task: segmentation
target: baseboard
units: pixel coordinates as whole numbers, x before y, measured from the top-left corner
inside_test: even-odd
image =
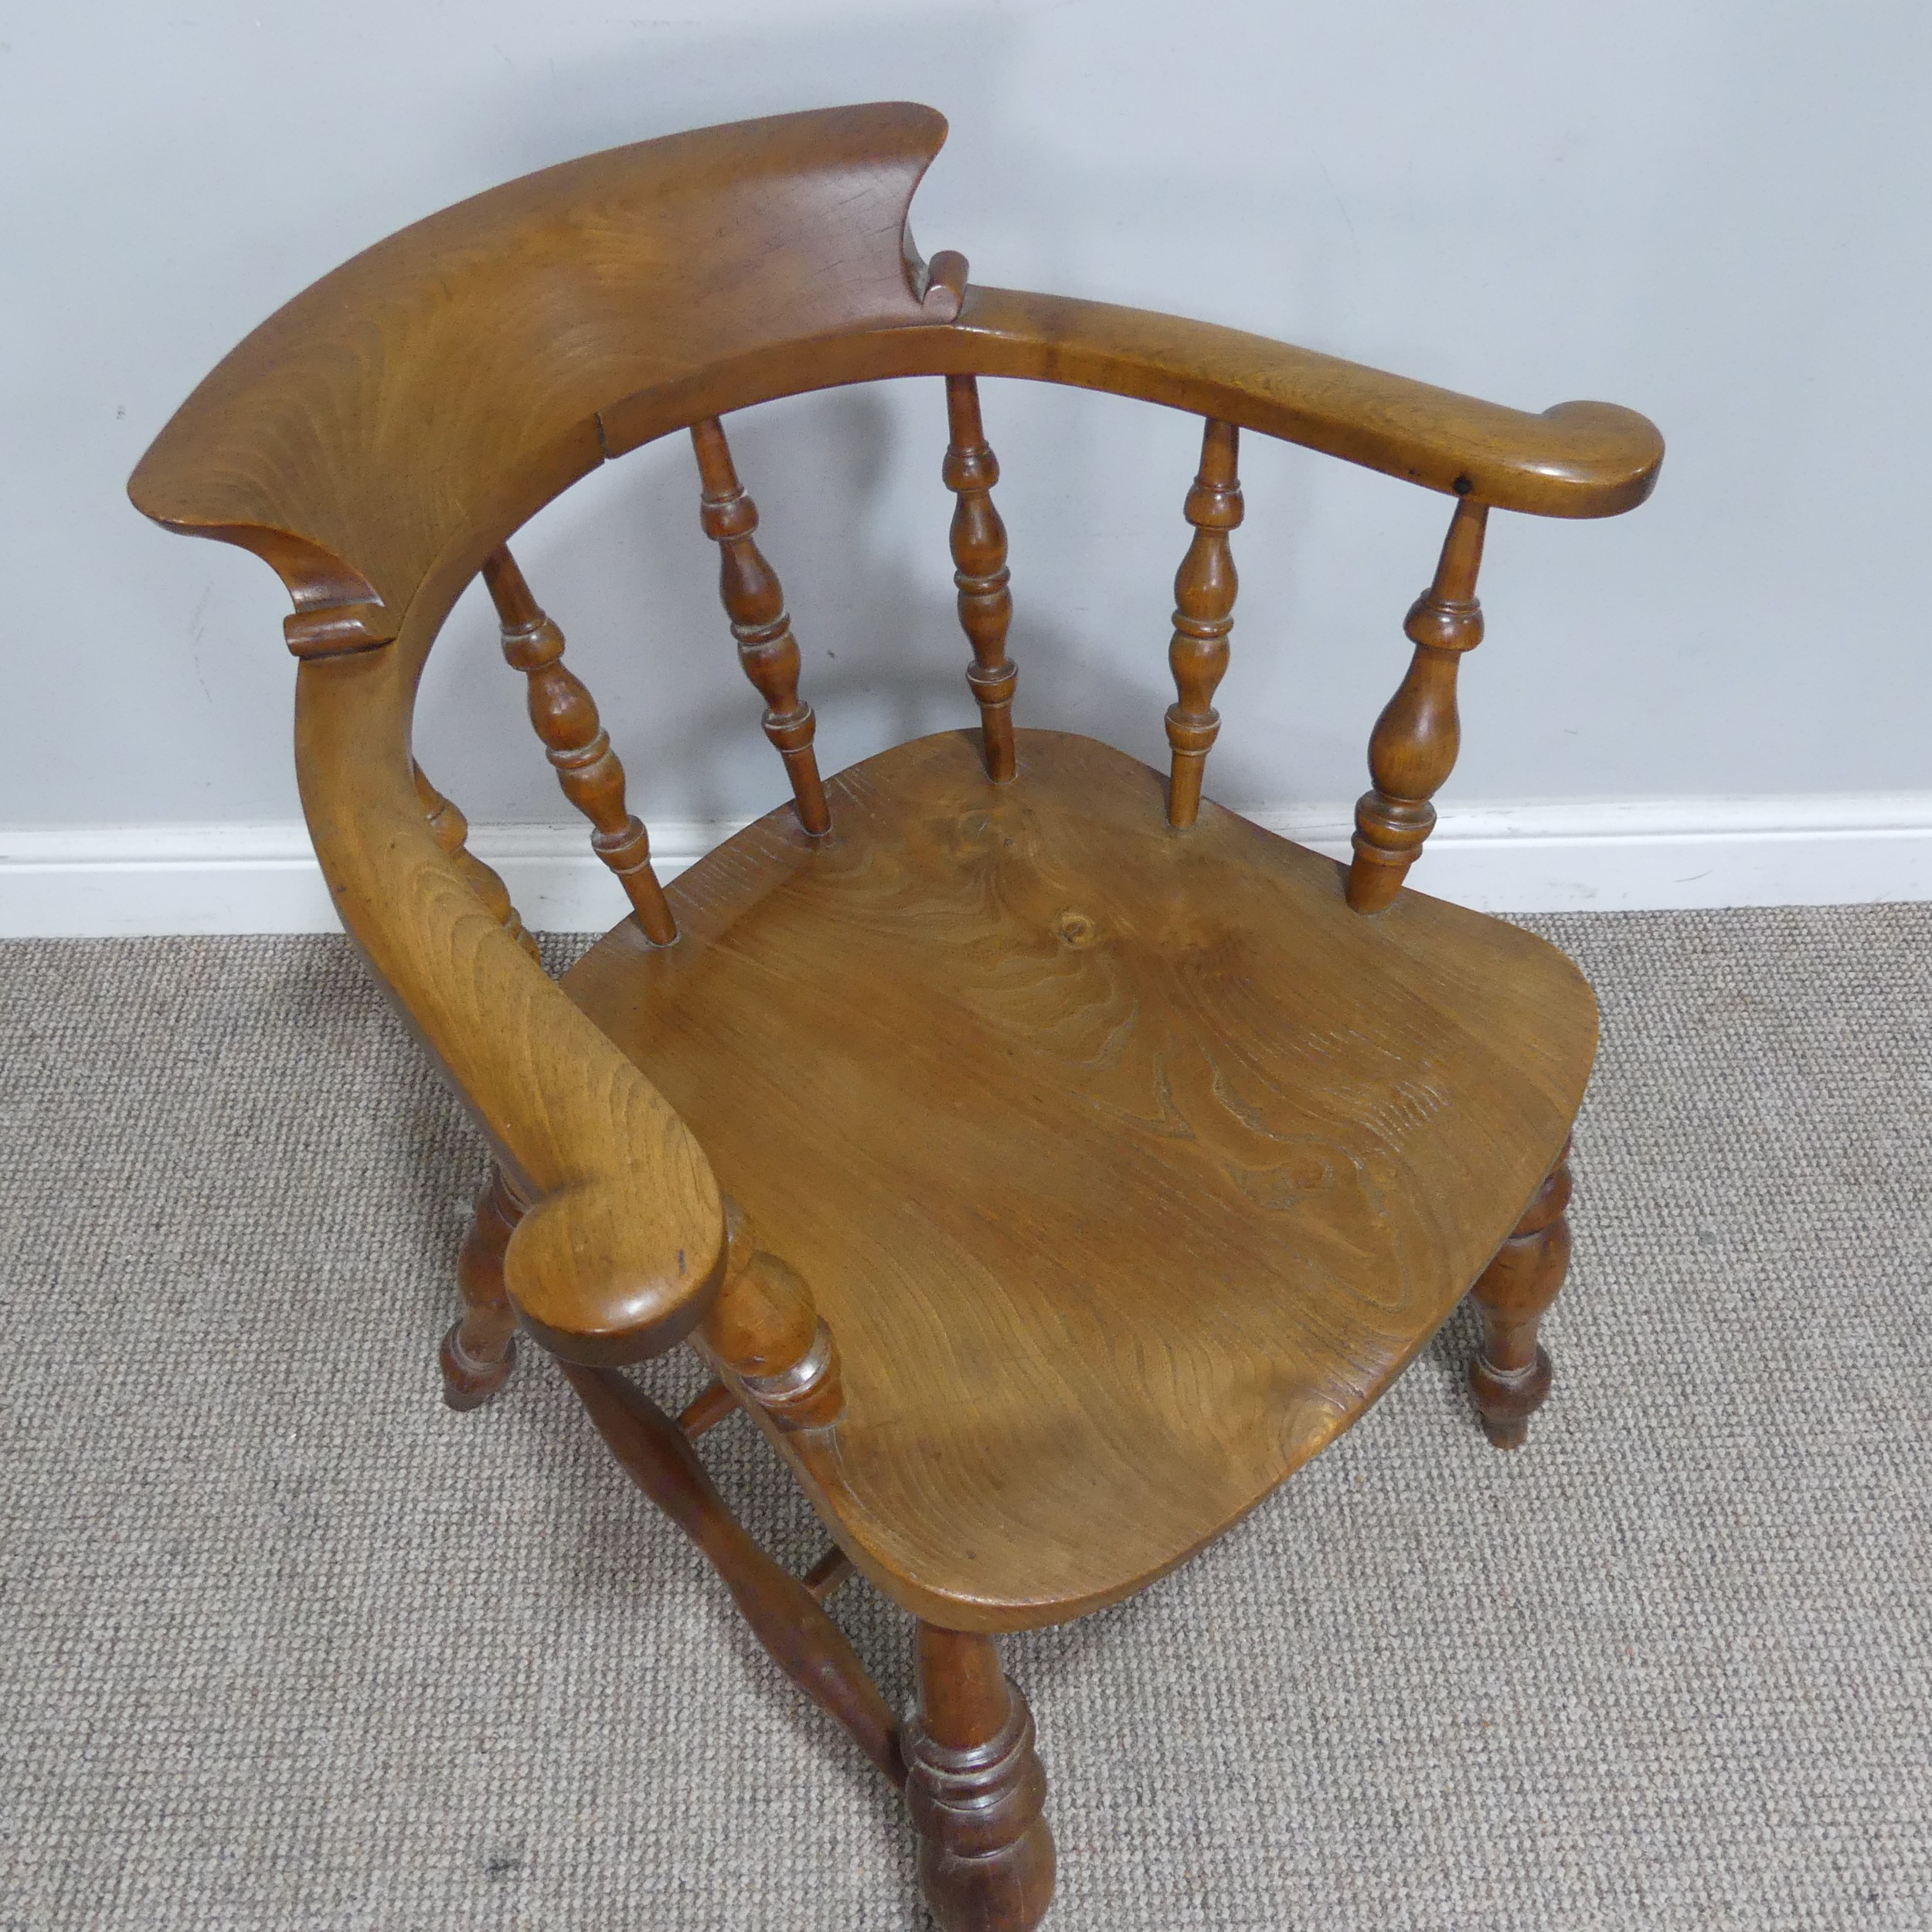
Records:
[[[1411,882],[1422,889],[1484,910],[1525,911],[1844,903],[1932,899],[1932,793],[1448,805]],[[0,937],[324,932],[338,930],[332,905],[299,824],[0,830]],[[573,825],[478,825],[471,847],[502,875],[527,923],[540,930],[599,930],[623,916],[623,896]],[[1349,821],[1345,808],[1252,811],[1269,828],[1338,856],[1346,854]],[[654,823],[653,848],[667,880],[702,855],[741,821]]]

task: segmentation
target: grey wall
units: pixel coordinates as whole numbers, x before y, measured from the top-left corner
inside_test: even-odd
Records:
[[[124,502],[124,475],[192,383],[269,309],[370,240],[462,195],[577,152],[715,121],[849,100],[910,96],[942,107],[954,131],[915,208],[921,245],[966,250],[978,279],[1167,308],[1258,330],[1524,407],[1597,396],[1644,409],[1672,448],[1652,504],[1604,526],[1498,519],[1485,580],[1492,635],[1466,676],[1465,800],[1919,789],[1930,698],[1921,533],[1926,522],[1929,10],[1906,0],[1629,0],[1613,9],[1488,0],[1234,0],[1234,4],[708,4],[699,21],[495,1],[79,4],[0,9],[5,461],[0,471],[9,650],[0,823],[145,824],[294,818],[280,586],[250,557],[151,530]],[[949,607],[941,400],[931,383],[801,400],[743,418],[736,444],[796,614],[829,764],[970,715]],[[1365,733],[1406,655],[1398,626],[1440,539],[1444,500],[1250,437],[1242,600],[1211,791],[1237,804],[1345,799],[1360,789]],[[989,383],[986,403],[1012,538],[1023,719],[1080,726],[1145,754],[1160,746],[1167,617],[1196,431],[1184,418],[1106,399]],[[539,519],[519,547],[601,701],[648,810],[684,819],[746,814],[777,801],[780,781],[716,612],[685,447],[665,445],[611,467]],[[426,764],[481,818],[563,816],[474,595],[431,668],[420,739]]]

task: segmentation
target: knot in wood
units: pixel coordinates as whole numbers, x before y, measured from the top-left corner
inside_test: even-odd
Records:
[[[1056,917],[1053,929],[1056,937],[1070,948],[1080,949],[1092,945],[1099,937],[1099,930],[1093,919],[1075,909],[1069,908],[1062,910]]]

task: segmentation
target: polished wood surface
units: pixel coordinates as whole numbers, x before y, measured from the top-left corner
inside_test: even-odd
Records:
[[[1487,507],[1467,498],[1457,505],[1431,584],[1412,606],[1404,627],[1414,651],[1403,682],[1377,720],[1369,744],[1372,788],[1358,804],[1348,892],[1349,903],[1359,912],[1378,913],[1391,903],[1437,820],[1431,798],[1451,773],[1459,748],[1460,730],[1456,686],[1461,658],[1482,641],[1484,620],[1475,593],[1487,522]]]
[[[971,736],[952,733],[899,747],[831,780],[834,836],[811,842],[784,811],[741,832],[668,887],[683,937],[656,951],[621,927],[572,968],[563,985],[681,1112],[766,1243],[805,1279],[839,1348],[844,1410],[830,1440],[771,1430],[838,1538],[868,1577],[916,1616],[965,1629],[1057,1621],[1129,1594],[1218,1533],[1357,1416],[1451,1310],[1515,1224],[1565,1140],[1594,1049],[1594,1006],[1573,966],[1528,933],[1410,893],[1375,921],[1349,911],[1339,868],[1206,802],[1191,832],[1167,828],[1162,775],[1089,740],[1022,730],[1015,784],[989,784]]]
[[[285,628],[290,646],[305,658],[369,648],[401,635],[409,619],[435,626],[480,562],[536,509],[611,454],[753,402],[839,382],[916,372],[1021,376],[1133,395],[1294,440],[1435,488],[1542,515],[1611,515],[1641,502],[1653,483],[1662,446],[1645,419],[1606,404],[1578,402],[1532,416],[1235,331],[1087,301],[935,284],[906,238],[910,194],[944,137],[944,118],[924,107],[885,103],[709,128],[584,158],[510,182],[400,231],[296,297],[224,359],[155,440],[130,484],[137,505],[170,527],[244,544],[277,569],[298,605]]]
[[[929,1903],[947,1932],[1032,1927],[1050,1900],[1053,1860],[1029,1713],[1000,1671],[989,1633],[1061,1620],[1125,1597],[1217,1535],[1363,1412],[1466,1291],[1484,1327],[1471,1386],[1490,1439],[1511,1447],[1549,1386],[1537,1327],[1563,1275],[1567,1141],[1594,1049],[1594,1005],[1569,963],[1528,934],[1401,889],[1455,757],[1455,665],[1481,634],[1475,583],[1488,512],[1607,517],[1645,500],[1662,455],[1651,423],[1599,402],[1526,413],[1229,328],[1065,297],[970,286],[964,257],[912,245],[910,200],[945,130],[931,109],[884,103],[710,128],[588,157],[497,188],[379,243],[284,306],[223,359],[155,441],[129,486],[147,515],[261,555],[290,591],[301,796],[319,859],[346,927],[485,1137],[495,1164],[457,1266],[464,1311],[442,1348],[445,1400],[474,1408],[502,1387],[521,1333],[553,1352],[620,1464],[716,1565],[760,1642],[910,1797]],[[1239,432],[1272,435],[1444,494],[1456,506],[1434,582],[1409,614],[1413,665],[1375,729],[1352,865],[1338,869],[1202,798],[1234,598]],[[770,398],[901,376],[945,379],[953,571],[981,722],[821,777],[794,638],[721,419]],[[794,797],[661,892],[595,706],[505,546],[532,514],[607,459],[689,430],[726,614]],[[1168,774],[1070,735],[1015,730],[1007,547],[978,389],[985,376],[1064,383],[1187,411],[1206,424],[1175,606]],[[426,658],[457,597],[483,573],[541,740],[634,914],[553,985],[499,878],[468,851],[464,816],[413,763],[412,715]],[[835,1540],[803,1580],[785,1575],[730,1517],[691,1444],[741,1407],[787,1464]],[[919,1706],[903,1736],[821,1602],[859,1573],[919,1619]],[[684,1341],[716,1377],[673,1423],[619,1372]]]
[[[1483,1342],[1470,1364],[1469,1380],[1483,1426],[1492,1444],[1505,1450],[1520,1447],[1526,1439],[1528,1420],[1547,1398],[1552,1383],[1552,1362],[1539,1340],[1539,1323],[1563,1287],[1570,1259],[1570,1242],[1566,1214],[1573,1188],[1567,1161],[1560,1160],[1520,1221],[1471,1291],[1482,1323]]]
[[[985,1635],[920,1624],[917,1639],[918,1706],[903,1734],[908,1808],[920,1840],[919,1869],[923,1896],[941,1932],[1030,1932],[1044,1919],[1053,1896],[1056,1853],[1044,1813],[1047,1784],[1035,1749],[1032,1716],[1025,1701],[1004,1675],[994,1641]]]
[[[297,764],[311,830],[339,913],[398,1009],[449,1077],[519,1199],[530,1204],[509,1240],[504,1259],[505,1286],[524,1329],[554,1352],[583,1361],[622,1363],[664,1352],[697,1325],[722,1281],[725,1243],[724,1207],[704,1152],[671,1107],[621,1052],[563,997],[431,830],[409,751],[410,710],[396,678],[412,677],[396,653],[369,651],[311,662],[297,680]]]
[[[787,1262],[758,1248],[742,1209],[728,1201],[729,1245],[724,1283],[696,1337],[697,1345],[727,1376],[732,1393],[785,1430],[821,1430],[837,1423],[844,1412],[843,1384],[838,1346],[804,1281]]]
[[[566,797],[593,825],[592,849],[622,884],[641,927],[654,944],[668,944],[676,939],[675,927],[653,868],[646,829],[626,806],[624,775],[588,689],[562,662],[566,642],[559,628],[536,604],[509,549],[499,547],[484,564],[482,577],[499,616],[504,656],[527,680],[529,715]]]
[[[468,849],[468,824],[461,810],[435,787],[419,765],[412,765],[413,780],[429,829],[438,847],[453,862],[457,876],[528,957],[540,964],[540,953],[536,937],[526,929],[501,876]]]
[[[1012,616],[1006,532],[990,495],[1000,475],[997,459],[985,440],[976,379],[970,376],[948,376],[946,385],[951,439],[942,468],[943,481],[957,498],[950,533],[959,617],[974,656],[966,675],[981,713],[983,751],[988,774],[996,783],[1009,782],[1015,774],[1012,711],[1018,675],[1005,649]]]
[[[1200,467],[1185,502],[1185,515],[1195,532],[1175,582],[1175,604],[1168,662],[1179,697],[1165,713],[1165,728],[1172,752],[1168,819],[1177,828],[1191,827],[1198,815],[1206,760],[1219,730],[1219,716],[1211,700],[1228,666],[1237,580],[1228,534],[1243,521],[1243,502],[1237,476],[1238,430],[1231,424],[1210,420],[1205,426]]]
[[[703,530],[719,546],[720,596],[746,675],[765,701],[762,727],[784,762],[801,824],[808,833],[821,834],[828,828],[825,801],[813,746],[816,723],[811,706],[799,696],[800,655],[777,578],[754,541],[759,520],[755,505],[739,482],[723,427],[714,419],[692,425],[692,438],[702,481],[701,514]]]
[[[906,252],[906,213],[913,188],[945,136],[944,117],[923,106],[886,103],[703,129],[570,161],[491,190],[403,230],[340,267],[258,327],[203,383],[141,461],[131,488],[139,506],[164,522],[245,543],[282,573],[299,606],[287,634],[298,655],[331,654],[390,638],[453,549],[465,580],[482,560],[469,540],[476,523],[495,524],[499,542],[538,506],[603,461],[598,410],[633,393],[687,377],[732,355],[855,328],[944,324],[956,302],[926,306],[926,266]]]

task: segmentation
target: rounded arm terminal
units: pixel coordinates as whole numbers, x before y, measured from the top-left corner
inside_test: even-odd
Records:
[[[724,1206],[704,1154],[668,1102],[532,960],[473,889],[431,832],[416,793],[407,747],[407,701],[401,653],[381,651],[306,663],[298,678],[297,750],[304,808],[318,854],[344,923],[412,1026],[437,1056],[487,1138],[524,1210],[505,1256],[505,1286],[525,1326],[553,1352],[581,1362],[614,1366],[664,1352],[706,1315],[724,1275]]]

